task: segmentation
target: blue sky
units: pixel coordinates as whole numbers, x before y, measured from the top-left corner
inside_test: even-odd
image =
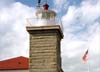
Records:
[[[24,4],[32,7],[36,7],[38,0],[16,0],[16,2],[20,2]],[[52,1],[49,0],[47,1],[50,6],[51,4],[51,8],[53,4]],[[45,0],[41,0],[41,4],[45,3]]]
[[[31,6],[36,6],[37,4],[37,0],[15,0],[16,2],[20,2],[26,5]],[[80,4],[82,0],[67,0],[68,4],[71,5],[80,5]],[[47,0],[48,4],[52,6],[53,8],[53,1],[51,0]],[[45,1],[46,0],[41,0],[41,3],[44,3]]]
[[[37,0],[15,0],[16,2],[20,2],[31,7],[36,7],[37,5]],[[82,0],[74,0],[76,1],[72,0],[67,0],[66,4],[68,4],[68,6],[73,5],[79,6]],[[53,9],[55,6],[53,1],[51,0],[47,0],[48,4],[50,5],[50,9]],[[66,7],[66,10],[63,10],[63,8],[61,9],[63,12],[64,13],[60,12],[61,16],[64,14],[67,9]],[[46,0],[41,0],[41,4],[42,6],[44,2],[45,3]],[[58,15],[59,15],[59,14],[58,13]]]
[[[90,66],[91,68],[91,72],[100,72],[100,0],[48,0],[49,6],[50,4],[50,9],[55,11],[60,19],[62,20],[64,31],[63,30],[64,37],[61,42],[61,49],[62,63],[62,67],[64,71],[65,72],[87,72],[88,68],[88,64],[87,63],[85,64],[83,63],[82,58],[83,55],[88,48],[89,52],[89,55],[88,53]],[[28,25],[27,20],[27,18],[32,18],[36,17],[35,13],[36,11],[36,7],[37,3],[35,2],[38,0],[0,0],[0,60],[2,60],[14,57],[20,56],[20,55],[28,57],[29,55],[29,36],[26,30],[26,26]],[[43,0],[41,1],[46,1],[44,0]],[[33,24],[31,25],[36,25],[34,24]]]

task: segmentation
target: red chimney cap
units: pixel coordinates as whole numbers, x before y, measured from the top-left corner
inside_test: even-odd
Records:
[[[43,5],[44,10],[48,10],[49,5],[47,3]]]

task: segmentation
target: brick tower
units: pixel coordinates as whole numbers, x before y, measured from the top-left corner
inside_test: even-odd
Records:
[[[26,28],[30,36],[30,59],[29,57],[30,61],[30,67],[29,71],[32,72],[63,72],[61,66],[61,57],[60,53],[61,55],[60,48],[60,42],[63,37],[63,34],[61,29],[59,25],[52,25],[52,22],[51,25],[37,26],[27,26]],[[47,19],[49,20],[46,20],[46,23],[52,19],[50,18],[48,18],[53,16],[52,20],[54,18],[55,14],[53,11],[48,11],[48,4],[45,4],[44,6],[44,10],[42,11],[37,12],[36,14],[40,14],[41,13],[43,15],[44,14],[48,15],[49,12],[50,15],[50,12],[52,16],[49,15],[49,17],[47,18],[47,15],[46,17],[42,16],[41,17],[43,19]]]

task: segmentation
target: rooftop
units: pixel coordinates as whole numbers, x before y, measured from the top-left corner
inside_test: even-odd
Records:
[[[21,56],[18,57],[9,59],[1,61],[0,62],[0,70],[24,70],[27,69],[25,70],[29,69],[29,61],[28,63],[29,59],[28,58]]]

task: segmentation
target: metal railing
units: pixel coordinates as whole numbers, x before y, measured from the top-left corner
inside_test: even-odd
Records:
[[[27,26],[46,26],[55,25],[59,25],[60,26],[62,31],[63,31],[63,27],[61,19],[57,18],[53,19],[47,19],[35,18],[27,18]]]

